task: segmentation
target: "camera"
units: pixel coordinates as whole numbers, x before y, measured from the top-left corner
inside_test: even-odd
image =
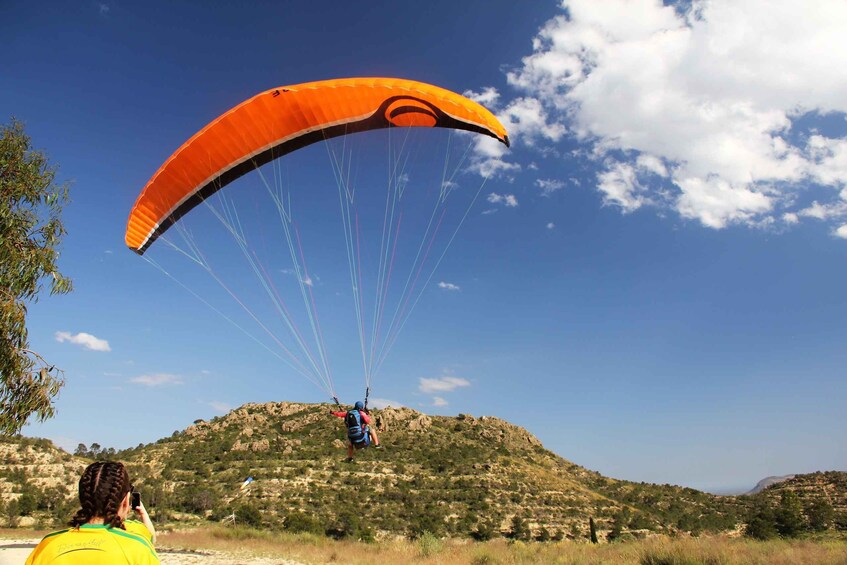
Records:
[[[134,510],[140,507],[141,503],[140,494],[140,492],[135,491],[131,493],[131,508]]]

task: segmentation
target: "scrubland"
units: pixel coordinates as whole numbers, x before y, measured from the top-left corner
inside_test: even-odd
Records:
[[[400,563],[477,565],[498,564],[624,564],[628,563],[648,565],[742,564],[781,565],[809,563],[847,565],[847,542],[838,539],[806,540],[773,540],[765,542],[720,536],[671,538],[657,536],[651,539],[593,545],[571,541],[542,543],[536,542],[511,542],[502,539],[485,542],[447,541],[427,535],[413,541],[398,539],[369,543],[336,540],[305,534],[277,534],[240,529],[215,528],[164,534],[159,543],[160,547],[175,550],[210,550],[258,557],[286,559],[306,563],[334,563],[353,564]]]

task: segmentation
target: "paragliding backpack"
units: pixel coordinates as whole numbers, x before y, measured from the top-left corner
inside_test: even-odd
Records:
[[[345,423],[347,427],[348,439],[355,444],[360,444],[365,442],[365,433],[362,425],[361,416],[358,410],[353,409],[348,411],[345,417]]]

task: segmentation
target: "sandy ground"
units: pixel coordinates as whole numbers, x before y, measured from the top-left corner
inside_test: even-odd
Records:
[[[193,553],[160,549],[158,553],[162,565],[306,565],[293,560],[275,558],[244,558],[236,555],[212,551],[205,551],[201,553]],[[15,539],[0,539],[0,565],[23,565],[29,555],[40,540],[34,539],[23,540]]]

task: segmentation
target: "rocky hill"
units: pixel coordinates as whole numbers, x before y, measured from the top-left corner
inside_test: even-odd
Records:
[[[829,471],[798,475],[794,475],[790,478],[771,485],[762,491],[760,495],[773,502],[777,501],[785,491],[794,492],[803,506],[807,506],[814,501],[821,501],[832,507],[835,513],[847,514],[847,472]]]
[[[787,480],[795,477],[795,475],[786,475],[784,476],[773,476],[767,477],[758,482],[754,488],[743,494],[750,495],[757,494],[765,489],[770,486]]]
[[[41,525],[49,525],[58,520],[66,520],[76,499],[78,480],[88,461],[77,458],[54,446],[48,439],[10,438],[0,435],[0,513],[10,525],[31,526],[39,525],[36,517],[40,517]]]
[[[245,405],[224,416],[195,424],[155,443],[117,453],[116,458],[126,461],[155,520],[173,526],[233,520],[258,526],[366,538],[372,536],[434,534],[480,538],[505,535],[521,538],[585,538],[590,517],[596,522],[599,536],[645,536],[663,532],[736,531],[751,503],[748,497],[719,497],[687,488],[614,480],[579,466],[548,451],[526,430],[494,417],[431,416],[406,408],[380,410],[377,414],[383,449],[360,451],[352,464],[346,462],[344,422],[330,415],[330,404],[271,403]],[[0,466],[0,484],[7,505],[27,492],[68,486],[69,505],[80,470],[89,461],[63,453],[45,440],[16,440],[28,454]],[[835,481],[829,490],[843,497],[846,485]],[[238,489],[248,475],[255,480],[246,490]],[[42,508],[32,514],[48,517],[52,512]]]

